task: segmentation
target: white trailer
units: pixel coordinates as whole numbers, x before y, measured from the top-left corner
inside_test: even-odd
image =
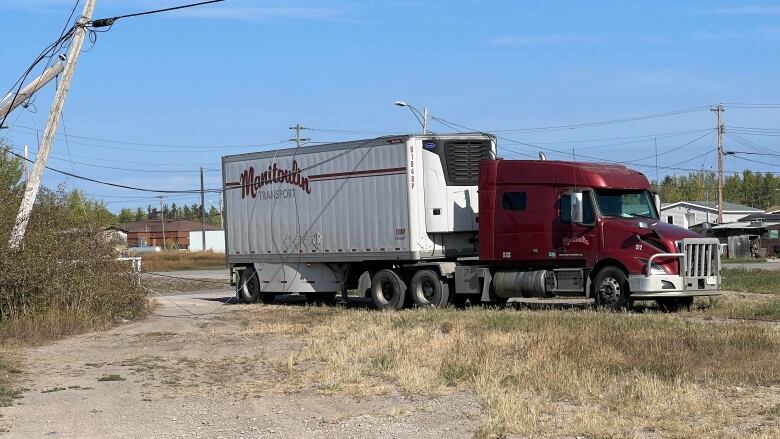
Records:
[[[482,134],[454,134],[450,135],[401,135],[364,140],[227,156],[222,159],[224,198],[226,256],[239,296],[246,301],[272,301],[276,294],[299,293],[322,301],[348,289],[369,290],[376,305],[382,308],[401,308],[406,300],[396,292],[406,290],[405,284],[411,282],[409,291],[412,299],[419,304],[441,305],[447,301],[447,289],[456,258],[477,255],[478,160],[495,158],[495,138]],[[409,274],[424,271],[423,279],[407,279],[390,269],[409,266],[431,266],[425,270],[409,270]]]

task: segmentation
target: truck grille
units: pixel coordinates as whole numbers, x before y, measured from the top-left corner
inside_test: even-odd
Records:
[[[720,270],[718,250],[719,240],[710,238],[690,238],[682,240],[682,251],[685,255],[684,262],[684,273],[685,277],[702,277],[717,276]]]

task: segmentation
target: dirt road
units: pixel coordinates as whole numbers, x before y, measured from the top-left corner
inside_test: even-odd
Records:
[[[85,437],[144,438],[155,437],[186,438],[368,438],[471,437],[480,424],[480,406],[472,395],[457,393],[436,398],[412,397],[394,394],[362,399],[319,395],[315,391],[289,394],[264,390],[275,380],[276,373],[263,359],[279,358],[301,346],[302,341],[278,335],[245,339],[235,335],[241,332],[242,316],[251,311],[249,306],[224,304],[231,296],[229,290],[157,298],[156,315],[140,322],[127,323],[109,331],[82,335],[23,351],[24,396],[14,407],[0,408],[0,432],[0,438],[81,438]]]

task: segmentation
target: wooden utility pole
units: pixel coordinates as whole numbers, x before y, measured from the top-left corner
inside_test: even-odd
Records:
[[[201,164],[200,171],[200,189],[201,211],[201,226],[202,242],[202,246],[201,250],[206,251],[206,244],[205,221],[205,201],[204,178],[204,170]]]
[[[96,0],[86,0],[82,16],[78,21],[64,69],[62,79],[56,92],[42,140],[39,145],[35,164],[27,182],[23,199],[9,241],[9,248],[18,249],[24,237],[31,212],[38,192],[48,156],[50,152],[65,100],[71,83],[87,30],[86,27],[91,19],[95,6]]]
[[[167,250],[167,245],[165,231],[164,215],[163,204],[164,196],[160,195],[162,196],[159,196],[160,202],[160,209],[159,213],[161,220],[161,224],[163,240],[163,250]]]
[[[295,141],[296,143],[296,147],[299,149],[303,141],[304,142],[311,140],[307,138],[301,138],[300,134],[301,130],[307,129],[299,124],[297,124],[294,126],[288,129],[295,130],[296,134],[295,138],[294,139],[290,139],[290,141]]]
[[[723,137],[724,133],[723,112],[726,110],[722,104],[717,105],[709,110],[716,112],[717,120],[717,143],[718,165],[718,223],[723,224],[723,194],[725,182],[724,181],[724,158]]]

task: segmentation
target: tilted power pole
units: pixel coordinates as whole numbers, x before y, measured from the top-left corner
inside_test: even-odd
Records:
[[[35,164],[27,182],[23,199],[9,241],[9,248],[18,250],[24,237],[34,203],[38,192],[48,156],[50,152],[65,100],[70,87],[77,63],[87,31],[86,26],[90,22],[95,6],[96,0],[86,0],[82,15],[78,22],[63,72],[62,79],[56,92],[43,137],[39,145]]]
[[[724,181],[724,158],[723,137],[724,133],[723,112],[726,110],[722,104],[717,105],[709,110],[716,112],[717,120],[717,143],[718,165],[718,223],[723,224],[723,195],[725,182]]]
[[[9,113],[29,99],[34,94],[58,75],[63,72],[65,65],[63,62],[57,62],[42,73],[39,77],[32,81],[11,99],[10,95],[7,99],[0,102],[0,119],[7,113]]]

